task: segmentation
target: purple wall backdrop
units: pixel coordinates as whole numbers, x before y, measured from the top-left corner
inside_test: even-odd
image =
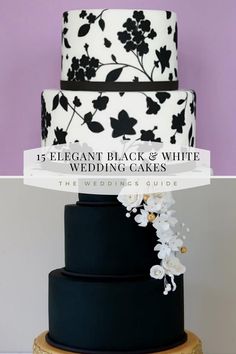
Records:
[[[184,0],[109,0],[0,0],[0,46],[1,50],[0,63],[0,175],[21,175],[23,166],[23,150],[40,146],[40,93],[45,88],[54,88],[59,87],[60,74],[60,48],[61,16],[63,11],[78,8],[136,8],[167,9],[177,11],[179,22],[179,48],[180,81],[182,88],[194,88],[198,93],[197,147],[211,150],[212,158],[212,166],[216,175],[236,175],[236,160],[235,156],[236,148],[236,119],[233,111],[235,107],[236,97],[236,82],[235,78],[236,54],[236,43],[235,39],[236,29],[236,0],[217,1],[213,0],[198,0],[194,1]]]

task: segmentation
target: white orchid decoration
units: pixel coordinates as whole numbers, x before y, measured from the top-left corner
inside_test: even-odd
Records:
[[[155,279],[164,280],[164,289],[163,294],[166,295],[171,291],[175,291],[176,289],[175,277],[185,273],[186,268],[182,264],[177,256],[177,253],[186,253],[187,249],[184,245],[184,240],[186,237],[183,233],[184,231],[189,232],[184,223],[181,224],[182,232],[175,232],[173,229],[178,222],[177,218],[174,215],[176,211],[170,208],[175,204],[175,202],[170,192],[165,193],[158,193],[147,195],[130,195],[118,194],[118,200],[126,207],[127,211],[126,217],[130,217],[132,213],[136,214],[134,220],[138,223],[140,227],[145,227],[150,223],[151,223],[156,232],[157,240],[157,244],[154,249],[157,253],[157,257],[160,261],[161,264],[153,265],[150,271],[150,276]]]

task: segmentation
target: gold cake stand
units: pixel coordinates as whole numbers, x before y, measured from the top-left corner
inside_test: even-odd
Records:
[[[164,354],[203,354],[201,341],[200,340],[196,335],[191,332],[187,331],[188,336],[188,340],[184,344],[174,348],[173,349],[160,352],[159,353]],[[47,333],[46,331],[39,336],[35,339],[33,349],[33,354],[74,354],[74,353],[58,349],[52,346],[47,343],[45,337]],[[153,353],[153,354],[157,354],[157,353]]]

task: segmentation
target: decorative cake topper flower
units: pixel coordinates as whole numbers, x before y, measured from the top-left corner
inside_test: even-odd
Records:
[[[171,291],[176,291],[176,284],[174,280],[174,277],[185,273],[186,268],[182,264],[177,256],[177,253],[187,253],[187,248],[183,246],[185,237],[184,235],[182,236],[180,232],[174,232],[173,228],[175,227],[178,221],[174,215],[175,211],[171,209],[175,202],[170,192],[167,193],[156,193],[148,195],[133,194],[131,195],[125,195],[121,193],[118,195],[118,199],[128,211],[126,216],[130,217],[132,213],[136,214],[134,220],[138,223],[140,227],[146,227],[150,222],[156,231],[157,240],[157,244],[154,249],[157,253],[157,258],[160,260],[160,264],[153,265],[150,271],[150,276],[155,279],[164,280],[164,289],[163,294],[166,295]],[[182,233],[184,230],[186,225],[182,224]],[[185,231],[189,232],[188,227]]]

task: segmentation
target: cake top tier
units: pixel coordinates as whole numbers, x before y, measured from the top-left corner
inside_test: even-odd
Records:
[[[62,45],[62,68],[61,79],[65,84],[73,85],[68,87],[69,90],[77,82],[156,82],[175,82],[178,80],[177,65],[177,27],[176,14],[168,11],[144,10],[131,10],[97,9],[95,10],[75,10],[64,13],[63,18]]]

